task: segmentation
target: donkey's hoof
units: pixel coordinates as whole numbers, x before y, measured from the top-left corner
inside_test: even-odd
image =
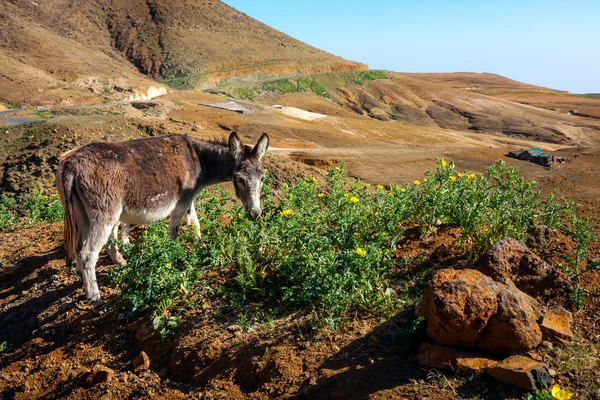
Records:
[[[93,307],[93,311],[100,314],[105,312],[106,310],[105,304],[103,300],[100,299],[91,301]]]

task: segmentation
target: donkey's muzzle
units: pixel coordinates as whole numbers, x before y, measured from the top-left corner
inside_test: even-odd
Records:
[[[259,207],[258,209],[252,209],[248,211],[247,212],[247,216],[251,221],[255,221],[256,220],[260,217],[262,211]]]

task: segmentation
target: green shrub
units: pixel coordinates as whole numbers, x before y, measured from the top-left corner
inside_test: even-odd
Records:
[[[357,73],[352,77],[352,81],[357,84],[362,85],[366,82],[375,80],[388,79],[388,76],[383,71],[371,70],[366,71],[361,71]]]
[[[588,218],[580,219],[574,215],[570,215],[570,225],[565,232],[572,237],[575,245],[570,254],[563,254],[562,257],[566,264],[560,264],[559,267],[573,282],[575,287],[571,297],[573,304],[577,310],[581,309],[585,303],[585,293],[580,285],[580,278],[584,273],[596,270],[600,267],[600,261],[588,261],[587,256],[589,251],[589,247],[596,238],[591,231]]]
[[[146,309],[150,311],[159,327],[175,326],[186,308],[204,296],[211,285],[205,276],[226,274],[235,278],[224,286],[211,289],[243,303],[269,299],[281,309],[314,312],[320,322],[334,326],[342,319],[355,312],[388,315],[416,301],[432,272],[432,267],[424,268],[418,276],[407,276],[401,273],[407,261],[395,251],[407,228],[417,226],[426,234],[432,232],[439,223],[455,225],[462,230],[461,242],[475,256],[488,245],[504,236],[522,239],[534,224],[551,221],[558,225],[570,208],[559,205],[553,197],[541,200],[533,181],[525,181],[514,168],[506,167],[501,161],[489,168],[484,176],[456,172],[454,164],[439,159],[436,172],[426,172],[424,179],[402,186],[392,186],[387,190],[379,185],[372,187],[355,180],[349,183],[342,167],[328,172],[325,191],[318,190],[318,179],[302,180],[293,185],[283,185],[281,194],[273,200],[268,177],[263,188],[263,217],[254,223],[247,220],[238,202],[230,199],[230,195],[217,189],[215,195],[203,192],[198,210],[202,233],[201,241],[185,233],[177,242],[167,241],[166,223],[154,225],[125,250],[129,265],[113,269],[112,275],[122,292],[127,314]]]
[[[48,196],[36,190],[32,190],[28,195],[19,197],[20,204],[19,207],[31,223],[40,223],[55,222],[63,220],[64,212],[59,199],[55,194]]]
[[[314,80],[310,83],[310,87],[311,91],[318,95],[322,97],[329,97],[329,94],[324,86],[319,82],[315,79],[312,79]]]
[[[249,100],[253,101],[256,95],[255,91],[251,88],[245,87],[239,87],[235,89],[234,88],[233,95],[234,97],[242,100]]]
[[[14,229],[16,221],[15,212],[15,203],[16,203],[14,199],[2,194],[0,197],[0,231],[9,230]]]
[[[261,86],[261,89],[267,91],[278,91],[282,93],[292,93],[297,91],[297,87],[288,80],[286,79],[278,80],[266,83]]]
[[[495,165],[488,167],[485,175],[478,177],[472,174],[458,172],[453,164],[439,159],[436,174],[427,171],[414,200],[416,217],[423,233],[434,229],[436,223],[444,223],[461,227],[461,244],[473,243],[472,254],[476,255],[490,245],[503,237],[508,236],[521,240],[525,239],[533,226],[541,222],[556,229],[560,224],[561,218],[572,212],[571,204],[559,204],[553,194],[545,199],[541,199],[536,182],[532,180],[526,181],[515,167],[507,167],[503,161],[498,161]]]

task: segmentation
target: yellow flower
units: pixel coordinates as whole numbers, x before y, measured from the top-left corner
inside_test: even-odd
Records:
[[[447,163],[445,159],[442,159],[441,161],[441,165],[442,167],[446,167],[447,165]]]
[[[312,178],[312,182],[316,184],[317,182],[318,184],[318,179],[314,177]]]
[[[457,177],[453,175],[449,177],[452,181],[456,181]]]
[[[171,267],[171,263],[167,263],[166,266],[167,267]]]
[[[418,180],[414,180],[414,185],[419,185],[422,183]]]
[[[294,212],[290,209],[287,209],[280,212],[280,214],[281,216],[286,217],[292,214]]]
[[[386,236],[386,232],[381,232],[381,234],[380,232],[381,236]]]
[[[360,200],[356,197],[354,196],[353,195],[350,199],[351,202],[356,203]]]
[[[404,193],[405,191],[406,193],[406,188],[402,187],[401,189],[400,187],[400,191]]]
[[[375,187],[379,190],[383,190],[384,188],[385,187],[379,184]]]
[[[555,384],[552,388],[551,393],[552,397],[559,400],[568,400],[572,398],[573,394],[573,393],[567,391],[560,388],[559,384]]]
[[[459,178],[462,178],[464,175],[464,173],[459,173],[457,174]]]
[[[269,172],[267,168],[264,168],[264,172],[266,173]]]
[[[320,198],[323,198],[325,195],[323,193],[319,193],[317,196]]]
[[[359,247],[360,248],[356,248],[356,253],[360,256],[365,256],[367,252],[363,249]]]
[[[474,179],[475,178],[475,174],[473,173],[468,175],[468,179]]]
[[[424,183],[428,182],[428,180],[429,179],[425,178],[423,180]]]
[[[350,195],[348,193],[344,193],[343,195],[344,197],[348,197]]]

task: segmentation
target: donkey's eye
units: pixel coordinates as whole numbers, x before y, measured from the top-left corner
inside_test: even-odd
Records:
[[[242,185],[246,184],[245,183],[245,179],[240,177],[238,178],[237,179],[238,183]]]

